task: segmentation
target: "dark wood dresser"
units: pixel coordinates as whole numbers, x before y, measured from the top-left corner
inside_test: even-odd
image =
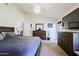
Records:
[[[76,55],[73,50],[73,33],[69,32],[58,32],[58,44],[68,55],[72,56]]]
[[[40,30],[37,30],[33,31],[33,36],[39,36],[42,40],[46,40],[46,31]]]

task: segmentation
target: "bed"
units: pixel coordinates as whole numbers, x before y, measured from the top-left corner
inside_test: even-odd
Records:
[[[42,46],[41,42],[41,39],[38,37],[24,36],[14,36],[10,37],[7,37],[3,39],[5,40],[0,40],[0,56],[39,56],[40,54],[41,44]],[[13,30],[13,29],[8,27],[9,31],[9,33],[14,31]],[[1,31],[0,32],[5,32],[6,32],[6,28],[4,31],[3,30]],[[4,29],[4,27],[2,28]],[[8,30],[7,29],[7,31],[8,31]]]

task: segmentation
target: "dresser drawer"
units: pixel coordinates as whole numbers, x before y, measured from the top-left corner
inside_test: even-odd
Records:
[[[41,31],[35,30],[37,31],[33,31],[33,36],[39,36],[42,40],[46,40],[46,31],[40,30]]]

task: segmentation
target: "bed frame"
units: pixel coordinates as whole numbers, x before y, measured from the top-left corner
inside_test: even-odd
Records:
[[[36,56],[40,56],[40,52],[42,47],[42,42],[40,42],[40,44],[35,55]]]

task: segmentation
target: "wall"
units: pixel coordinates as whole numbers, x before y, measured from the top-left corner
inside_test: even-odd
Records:
[[[76,3],[74,6],[71,7],[63,16],[60,18],[59,21],[61,20],[62,21],[62,17],[66,16],[68,14],[75,10],[75,9],[79,8],[79,3]],[[65,28],[68,28],[68,25],[65,25]],[[61,29],[60,30],[63,29],[60,24]],[[66,21],[65,23],[67,23]],[[59,29],[58,29],[59,30]]]
[[[62,16],[64,16],[68,14],[75,10],[75,9],[79,8],[79,3],[77,3],[69,9],[65,14],[65,15]]]
[[[20,25],[24,22],[26,24],[25,20],[26,20],[25,14],[24,14],[22,10],[21,10],[14,4],[10,4],[6,5],[2,3],[1,5],[0,3],[0,26],[13,27],[15,27],[15,31],[18,26],[18,30],[20,30]],[[17,33],[16,30],[15,33]]]
[[[56,26],[57,25],[57,19],[53,19],[53,18],[47,18],[47,17],[43,17],[43,16],[36,16],[36,15],[29,14],[27,15],[28,29],[31,29],[27,31],[30,33],[28,35],[31,35],[32,36],[32,31],[35,30],[35,25],[36,23],[43,23],[44,24],[44,30],[46,30],[46,33],[47,33],[46,36],[47,37],[48,34],[48,31],[50,33],[50,37],[51,38],[50,41],[52,41],[52,42],[57,42],[57,29],[56,29],[57,26]],[[53,24],[53,27],[52,28],[49,28],[47,26],[48,23],[52,23]],[[30,28],[30,24],[32,24],[32,28]],[[27,34],[26,35],[27,35]]]

